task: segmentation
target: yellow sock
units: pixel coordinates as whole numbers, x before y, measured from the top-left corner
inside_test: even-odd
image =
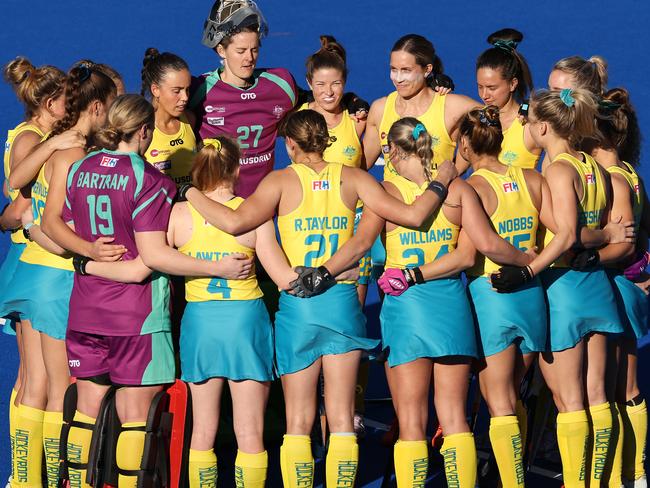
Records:
[[[469,432],[450,435],[444,437],[443,445],[440,451],[444,459],[444,464],[447,482],[448,487],[469,488],[474,488],[476,484],[477,470],[477,454],[473,434]]]
[[[647,408],[646,401],[644,400],[638,405],[632,406],[626,405],[624,417],[624,438],[623,461],[623,477],[631,481],[638,479],[645,475],[644,463],[645,457],[646,438],[648,429]]]
[[[311,449],[311,441],[308,435],[287,435],[284,436],[284,440],[280,450],[281,460],[281,467],[283,482],[285,488],[309,488],[313,487],[314,470],[314,461]]]
[[[622,485],[622,469],[623,447],[623,423],[619,408],[624,408],[616,403],[610,405],[612,413],[613,421],[608,460],[605,473],[605,481],[609,488],[620,488]]]
[[[515,415],[492,417],[490,422],[489,435],[492,447],[498,467],[503,488],[507,488],[524,486],[523,450],[522,441],[518,420]]]
[[[557,439],[562,463],[563,479],[565,488],[585,488],[585,478],[587,449],[589,440],[589,424],[586,412],[585,410],[562,413],[557,414]]]
[[[117,466],[121,469],[126,470],[140,470],[145,440],[145,432],[142,430],[123,430],[118,437],[116,457]],[[131,476],[119,474],[118,485],[121,488],[136,488],[137,480],[137,476]],[[122,428],[143,427],[147,424],[144,422],[128,422],[122,424]]]
[[[43,420],[43,442],[45,457],[47,477],[47,483],[49,488],[57,488],[58,484],[60,449],[60,443],[61,429],[63,422],[63,416],[62,412],[58,412],[46,411]]]
[[[426,440],[416,441],[404,441],[398,440],[394,447],[394,459],[396,478],[398,488],[417,488],[424,487],[428,472],[428,444]]]
[[[68,461],[81,464],[87,464],[89,455],[92,436],[92,430],[73,426],[69,430],[66,448]],[[90,485],[86,483],[86,469],[76,469],[68,466],[70,488],[90,488]],[[74,421],[87,424],[94,425],[97,419],[86,415],[76,410],[74,416]]]
[[[517,400],[515,407],[515,414],[517,418],[519,425],[521,436],[523,449],[525,450],[526,443],[527,437],[527,420],[527,412],[526,408],[521,400]]]
[[[326,479],[328,488],[341,488],[354,486],[358,467],[359,451],[355,433],[344,434],[338,433],[332,433],[329,438],[329,446],[326,459]]]
[[[609,403],[604,403],[596,406],[589,407],[589,417],[591,418],[592,434],[592,445],[590,468],[590,487],[600,487],[602,481],[604,476],[608,458],[609,447],[613,422],[611,408]]]
[[[268,455],[267,451],[253,454],[244,452],[238,450],[235,462],[235,484],[236,488],[264,488],[266,479],[268,464]]]
[[[218,472],[217,469],[217,458],[213,449],[205,451],[190,449],[189,458],[189,467],[188,472],[189,476],[190,488],[216,488]]]
[[[15,421],[16,428],[14,441],[15,461],[14,471],[15,475],[12,481],[12,485],[42,486],[41,485],[43,446],[42,435],[44,411],[21,404],[17,409],[17,413]]]
[[[11,475],[13,479],[14,473],[14,462],[15,456],[14,447],[15,425],[17,413],[17,408],[15,404],[16,399],[17,395],[17,391],[13,388],[10,396],[9,411],[9,432],[10,438],[11,460]]]

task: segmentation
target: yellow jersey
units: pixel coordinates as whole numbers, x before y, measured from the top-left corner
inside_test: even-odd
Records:
[[[441,207],[421,226],[416,228],[397,226],[393,230],[386,232],[386,268],[399,268],[418,267],[433,261],[450,252],[456,248],[460,227],[450,222],[445,216]],[[426,189],[428,183],[426,182],[421,186],[397,174],[389,182],[395,185],[399,191],[405,203],[412,204]]]
[[[361,164],[362,150],[361,142],[357,134],[355,121],[345,109],[344,111],[341,120],[337,126],[328,129],[329,135],[337,138],[324,152],[323,157],[326,161],[334,163],[339,163],[347,166],[359,168]],[[309,109],[309,103],[304,103],[298,110],[304,110]]]
[[[355,210],[347,207],[341,199],[341,173],[343,168],[341,164],[329,163],[318,173],[306,165],[293,163],[289,166],[298,176],[302,190],[302,201],[296,209],[278,217],[277,223],[283,249],[292,267],[298,266],[317,267],[322,265],[353,235]]]
[[[182,184],[191,182],[191,172],[194,155],[196,151],[196,139],[191,126],[184,116],[180,116],[180,127],[177,133],[172,135],[163,133],[160,129],[155,128],[152,141],[145,155],[145,159],[160,171],[169,176],[174,180],[177,186]]]
[[[34,241],[28,241],[26,247],[21,256],[20,260],[27,263],[50,267],[64,270],[73,271],[72,257],[65,257],[54,254],[44,249]],[[45,176],[45,170],[47,163],[41,167],[36,180],[31,189],[31,197],[33,217],[33,224],[40,225],[44,209],[45,209],[47,195],[49,190],[49,183]]]
[[[499,160],[506,165],[530,169],[535,169],[540,156],[529,151],[525,144],[524,135],[524,127],[517,116],[508,129],[503,130],[503,139],[501,152],[499,155]]]
[[[235,237],[209,224],[188,201],[187,204],[192,220],[192,235],[189,241],[177,249],[182,253],[195,258],[216,261],[230,254],[243,253],[250,257],[254,256],[255,250],[239,243]],[[263,296],[255,274],[247,278],[240,280],[229,280],[221,278],[185,277],[185,296],[187,302],[201,302],[213,300],[253,300]],[[241,197],[236,197],[223,204],[234,210],[244,201]]]
[[[28,131],[35,132],[41,139],[45,137],[45,134],[37,126],[23,122],[13,129],[9,130],[7,134],[7,138],[5,143],[4,160],[4,172],[8,190],[10,201],[14,201],[17,197],[20,191],[19,189],[12,189],[8,182],[11,169],[10,165],[11,153],[14,140],[22,133]],[[15,243],[26,243],[27,241],[20,230],[11,232],[11,240]]]
[[[523,173],[523,169],[515,166],[509,166],[505,174],[499,174],[484,168],[475,171],[472,175],[479,175],[486,180],[497,196],[497,207],[490,217],[491,224],[497,234],[516,248],[524,251],[535,246],[537,230],[539,223],[539,212],[533,202]],[[476,259],[475,265],[466,272],[471,276],[485,276],[498,271],[501,266],[488,258],[479,254]]]
[[[435,93],[431,104],[424,114],[416,118],[425,126],[433,141],[433,158],[432,163],[434,169],[445,160],[453,160],[456,144],[451,138],[445,126],[445,105],[446,97]],[[396,91],[388,95],[380,124],[378,129],[383,156],[385,162],[384,179],[387,180],[391,177],[398,174],[390,162],[388,138],[388,134],[392,124],[403,117],[396,112],[396,103],[398,95]]]
[[[596,163],[594,159],[588,154],[581,152],[584,162],[566,153],[559,154],[551,163],[551,164],[560,159],[568,161],[576,170],[582,183],[583,191],[583,195],[578,204],[577,215],[578,213],[578,224],[580,227],[584,226],[590,229],[601,229],[601,224],[602,216],[607,204],[605,189],[605,183]],[[550,266],[555,267],[569,267],[566,261],[563,255]],[[552,239],[554,234],[547,229],[545,234],[544,245],[546,246]]]
[[[633,194],[633,213],[635,224],[635,230],[638,231],[640,224],[643,210],[644,200],[645,200],[642,188],[639,181],[640,180],[638,175],[632,166],[626,162],[621,162],[626,168],[622,168],[616,165],[611,166],[605,169],[611,174],[618,174],[624,177],[632,190]]]

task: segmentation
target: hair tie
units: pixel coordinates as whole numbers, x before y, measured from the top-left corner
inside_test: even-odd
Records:
[[[83,64],[79,65],[79,72],[80,70],[79,77],[81,83],[82,83],[89,79],[92,73],[92,71],[90,67],[86,64]]]
[[[616,102],[609,100],[605,99],[601,99],[598,103],[600,108],[604,110],[605,111],[612,112],[622,107],[622,105]]]
[[[493,42],[493,46],[509,53],[513,53],[515,51],[518,44],[516,41],[512,40],[497,39],[497,40]]]
[[[498,125],[499,121],[497,120],[492,119],[488,118],[484,108],[483,110],[479,110],[479,119],[481,123],[485,125],[490,127],[494,127]]]
[[[215,148],[215,149],[218,153],[221,151],[222,145],[220,140],[211,138],[206,138],[208,139],[203,139],[203,143],[204,147],[211,146]]]
[[[30,77],[32,73],[32,71],[28,69],[29,70],[26,70],[24,74],[23,74],[18,82],[18,84],[20,84],[22,83]]]
[[[413,139],[417,141],[420,136],[423,132],[427,132],[425,127],[422,123],[418,123],[413,129],[412,131],[412,135]]]
[[[575,103],[575,99],[572,95],[573,92],[572,89],[562,89],[560,92],[560,98],[563,103],[568,107],[573,107]]]

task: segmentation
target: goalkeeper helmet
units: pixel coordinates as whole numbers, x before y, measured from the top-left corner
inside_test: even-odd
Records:
[[[260,37],[264,37],[268,32],[268,26],[261,12],[254,1],[250,0],[215,0],[209,16],[206,20],[204,24],[202,43],[209,48],[213,49],[221,43],[224,38],[231,35],[239,29],[251,26],[257,26]]]

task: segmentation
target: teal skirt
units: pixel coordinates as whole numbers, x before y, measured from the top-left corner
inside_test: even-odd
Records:
[[[5,308],[1,305],[4,303],[4,296],[9,289],[13,286],[14,275],[21,255],[26,245],[23,243],[17,243],[11,242],[7,255],[0,269],[0,308]],[[15,335],[15,323],[20,320],[18,315],[14,313],[5,317],[5,321],[2,330],[5,334],[11,335]]]
[[[355,350],[371,351],[378,346],[379,341],[367,338],[366,329],[366,319],[361,309],[355,286],[351,284],[337,284],[322,294],[309,298],[298,298],[283,291],[280,296],[279,309],[275,318],[275,345],[277,370],[280,375],[289,374],[305,369],[321,356],[335,354],[341,354]]]
[[[262,299],[251,300],[190,302],[186,306],[181,323],[180,345],[181,377],[186,382],[198,383],[211,378],[220,377],[235,381],[244,380],[269,381],[273,380],[273,332],[268,313]]]
[[[67,327],[70,297],[74,279],[74,272],[51,267],[32,264],[19,261],[16,268],[11,287],[4,292],[0,306],[0,316],[5,316],[15,312],[22,320],[29,320],[34,329],[58,340],[64,340]]]
[[[515,342],[523,354],[543,351],[546,345],[547,325],[547,319],[545,295],[540,280],[536,279],[522,288],[510,293],[499,293],[492,289],[491,285],[486,277],[479,277],[470,280],[468,288],[469,296],[476,323],[479,331],[482,354],[487,357],[499,353]]]
[[[650,320],[649,305],[649,297],[637,286],[618,271],[611,269],[607,269],[607,273],[613,288],[619,314],[624,330],[623,335],[628,338],[633,338],[640,339],[646,335],[648,331],[648,321]]]
[[[560,351],[574,347],[583,337],[593,332],[618,334],[622,332],[623,328],[618,314],[613,291],[604,269],[597,269],[593,271],[578,271],[565,268],[550,268],[541,273],[541,279],[547,294],[549,323],[547,346],[547,350],[554,351]]]
[[[448,356],[461,356],[478,357],[476,336],[470,307],[463,284],[459,278],[450,278],[429,281],[423,284],[412,286],[400,296],[386,296],[383,303],[380,316],[382,335],[382,347],[387,353],[388,365],[392,367],[422,358],[436,358]]]

